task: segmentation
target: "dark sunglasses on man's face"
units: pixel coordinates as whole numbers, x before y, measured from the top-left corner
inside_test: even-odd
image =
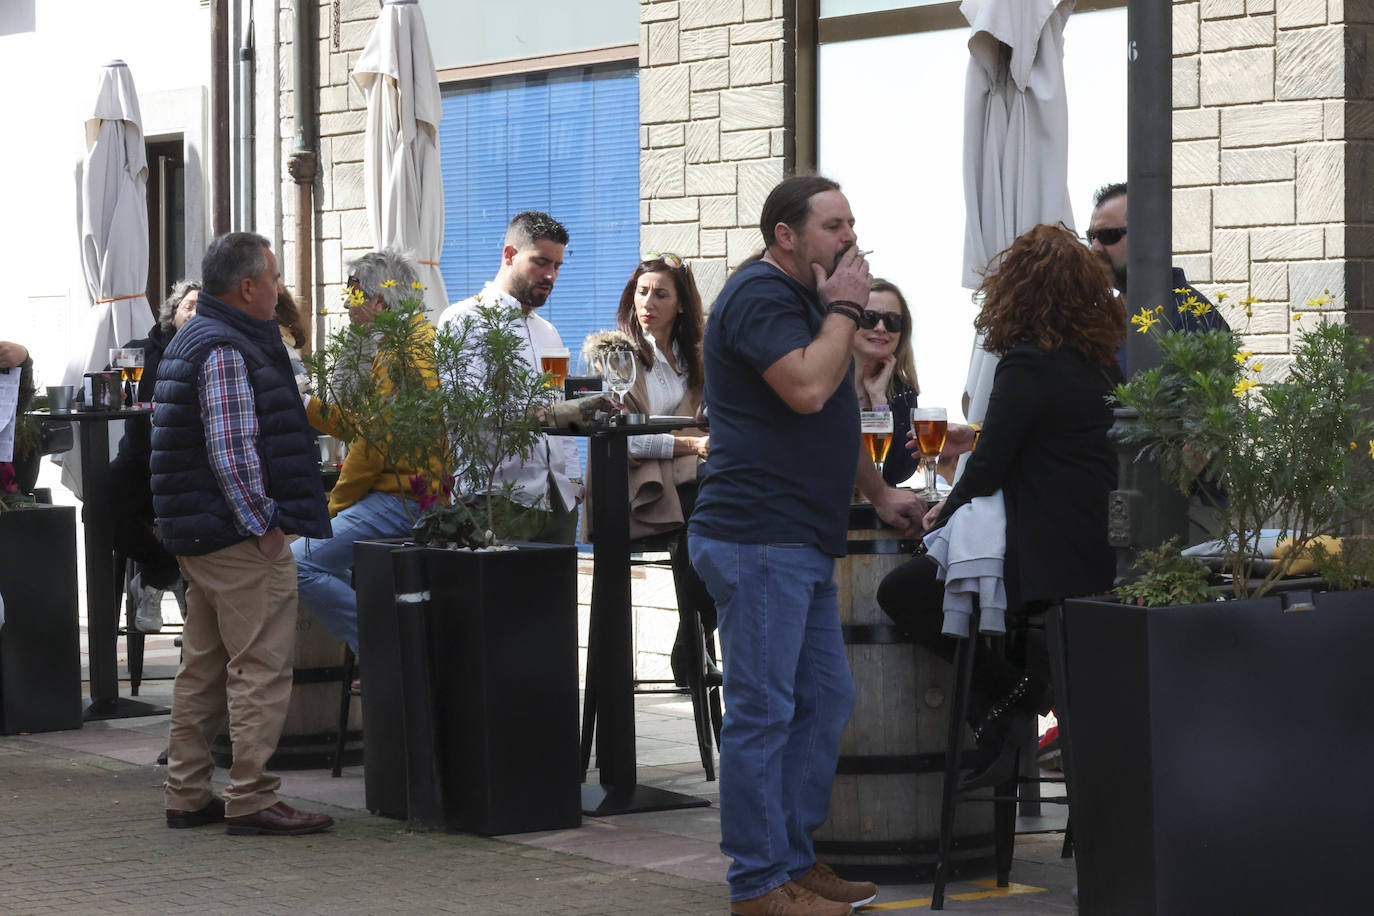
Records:
[[[866,330],[875,328],[880,321],[889,333],[899,333],[903,326],[903,317],[900,313],[881,312],[873,310],[864,310],[858,321],[859,327]]]
[[[1085,233],[1089,246],[1095,241],[1099,241],[1105,246],[1115,245],[1127,234],[1127,227],[1108,227],[1110,228],[1090,229]]]

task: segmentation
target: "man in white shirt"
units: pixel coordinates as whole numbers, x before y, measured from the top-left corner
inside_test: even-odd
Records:
[[[440,327],[457,322],[476,310],[478,304],[503,304],[522,312],[512,331],[523,340],[522,356],[534,370],[539,371],[539,352],[564,346],[554,325],[534,313],[546,302],[563,262],[568,233],[563,225],[545,213],[527,210],[514,216],[506,231],[498,274],[479,294],[449,306],[440,317]],[[524,506],[538,506],[549,512],[547,522],[532,540],[551,543],[574,544],[576,532],[576,507],[583,494],[578,451],[572,437],[543,437],[527,460],[513,459],[500,466],[495,483],[511,482],[515,487],[514,500]]]

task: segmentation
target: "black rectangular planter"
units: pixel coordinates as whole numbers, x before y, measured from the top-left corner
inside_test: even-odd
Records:
[[[426,549],[431,656],[446,826],[487,835],[576,827],[581,822],[577,682],[576,551],[571,547],[523,543],[518,550],[482,553]],[[359,596],[360,640],[364,685],[365,778],[368,808],[391,816],[406,817],[405,738],[390,556],[395,544],[358,543],[355,570]]]
[[[1143,608],[1095,600],[1068,600],[1064,613],[1069,788],[1079,881],[1079,907],[1083,914],[1374,913],[1374,886],[1353,876],[1374,857],[1374,795],[1367,786],[1374,757],[1374,667],[1368,656],[1374,641],[1374,591],[1317,594],[1314,610],[1280,597],[1169,607]]]
[[[28,510],[0,512],[0,591],[5,607],[5,624],[0,629],[0,735],[82,728],[82,681],[77,588],[75,508],[40,505]]]
[[[354,546],[354,576],[358,613],[360,669],[363,682],[361,698],[363,713],[365,806],[373,812],[395,818],[405,818],[407,814],[405,747],[398,637],[395,620],[395,589],[391,554],[403,542],[359,541]]]

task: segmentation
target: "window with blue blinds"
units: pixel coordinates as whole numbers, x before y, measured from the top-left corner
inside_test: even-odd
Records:
[[[639,158],[638,75],[633,63],[611,67],[586,67],[493,79],[444,90],[440,137],[445,200],[445,237],[440,266],[450,298],[456,302],[477,293],[497,272],[505,227],[513,214],[530,209],[546,211],[565,225],[571,237],[554,291],[538,314],[555,324],[565,344],[576,356],[587,333],[613,327],[619,297],[639,257]]]

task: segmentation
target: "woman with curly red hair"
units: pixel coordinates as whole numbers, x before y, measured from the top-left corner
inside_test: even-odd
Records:
[[[1092,252],[1067,228],[1040,224],[1016,239],[979,288],[982,307],[974,325],[985,334],[985,348],[1000,357],[982,431],[961,475],[946,500],[932,507],[924,520],[928,531],[944,524],[956,511],[977,497],[1003,493],[1006,519],[1005,582],[1008,614],[1039,615],[1061,599],[1105,591],[1113,583],[1114,555],[1106,540],[1108,492],[1116,486],[1115,454],[1106,434],[1114,421],[1109,399],[1121,377],[1115,356],[1125,331],[1125,312],[1112,293],[1111,278]],[[1030,645],[1024,671],[992,652],[977,652],[969,723],[984,754],[984,768],[965,785],[988,785],[1000,781],[1014,763],[1014,744],[1007,736],[1030,728],[1033,713],[1051,707],[1045,646]],[[921,555],[896,570],[883,582],[877,598],[887,614],[917,643],[952,662],[957,642],[941,633],[943,593],[934,559]]]

